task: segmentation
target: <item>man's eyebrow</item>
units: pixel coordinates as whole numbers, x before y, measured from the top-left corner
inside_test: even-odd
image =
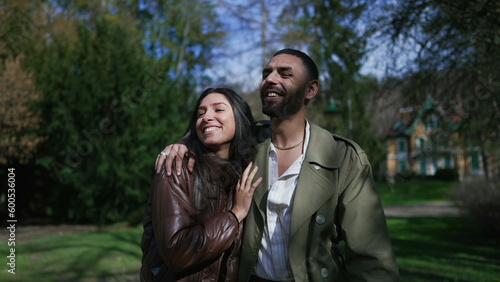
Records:
[[[291,71],[292,69],[292,67],[286,66],[282,67],[278,67],[278,71]]]
[[[281,67],[277,67],[278,71],[280,72],[285,71],[289,71],[293,70],[292,67],[287,66],[283,66]],[[267,67],[263,69],[263,73],[272,72],[272,68],[271,67]]]

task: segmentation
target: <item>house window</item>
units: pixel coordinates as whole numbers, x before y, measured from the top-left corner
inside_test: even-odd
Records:
[[[449,156],[445,156],[444,159],[444,168],[448,169],[451,168],[451,157]]]
[[[442,148],[446,150],[447,150],[451,149],[451,143],[448,137],[445,141],[444,143],[443,141]]]
[[[437,157],[432,157],[432,162],[433,168],[432,166],[433,174],[435,174],[435,173],[438,168],[438,161]]]
[[[420,136],[417,140],[418,144],[417,147],[418,145],[418,150],[421,151],[425,151],[425,138],[421,137]]]
[[[480,170],[480,158],[479,151],[476,151],[471,154],[471,168],[473,171],[477,171]]]
[[[439,128],[438,125],[438,117],[435,115],[428,115],[426,119],[425,127],[427,131],[431,131]]]
[[[419,167],[420,173],[421,175],[425,175],[426,173],[426,158],[422,157],[420,158],[419,159]]]
[[[395,122],[393,126],[393,129],[396,130],[402,131],[403,129],[403,125],[402,121],[399,120]]]
[[[400,159],[399,162],[399,171],[406,171],[407,169],[406,159]]]
[[[436,143],[433,141],[430,142],[431,151],[434,152],[438,151],[438,147]]]
[[[400,138],[399,140],[398,138],[398,152],[402,153],[406,153],[406,140],[404,138]]]

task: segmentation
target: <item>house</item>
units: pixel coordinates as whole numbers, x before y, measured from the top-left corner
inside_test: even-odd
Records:
[[[390,182],[410,175],[429,176],[436,175],[439,171],[456,172],[460,181],[467,177],[474,177],[484,175],[482,151],[476,147],[470,147],[464,148],[463,137],[456,131],[460,122],[460,116],[454,112],[444,112],[442,104],[438,105],[432,98],[428,97],[421,106],[400,108],[395,117],[394,121],[386,133],[385,143],[387,151],[386,166],[386,176]],[[498,168],[498,159],[495,167]]]

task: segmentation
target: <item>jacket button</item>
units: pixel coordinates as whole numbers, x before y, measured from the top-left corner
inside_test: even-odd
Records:
[[[326,220],[325,221],[325,217],[321,215],[317,215],[316,218],[316,222],[319,224],[324,224]]]
[[[328,270],[326,268],[322,268],[321,271],[321,276],[324,278],[328,277]]]

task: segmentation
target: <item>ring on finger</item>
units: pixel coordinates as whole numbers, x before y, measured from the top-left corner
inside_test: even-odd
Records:
[[[161,151],[159,155],[167,156],[166,155],[168,154],[164,151]]]

